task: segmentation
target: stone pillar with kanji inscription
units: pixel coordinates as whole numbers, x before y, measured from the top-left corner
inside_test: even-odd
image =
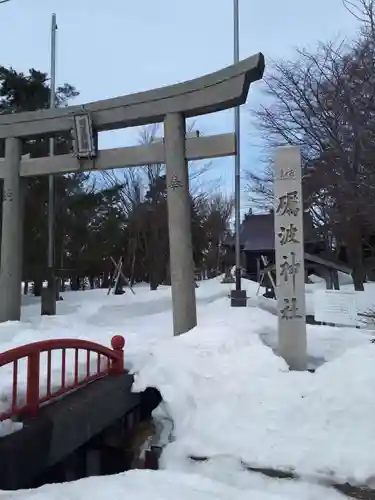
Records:
[[[22,220],[22,204],[20,173],[21,151],[21,141],[17,138],[7,138],[5,145],[4,180],[3,189],[2,220],[1,245],[0,293],[0,322],[20,320],[21,310],[21,290],[22,268],[22,231],[23,227]]]
[[[275,209],[274,214],[277,291],[278,317],[278,352],[286,361],[292,370],[305,370],[307,366],[307,351],[305,305],[304,239],[303,224],[302,174],[300,149],[298,147],[286,146],[277,148],[275,155],[274,180]]]
[[[187,332],[197,324],[194,269],[191,223],[191,202],[189,192],[189,185],[188,168],[185,151],[185,117],[179,113],[167,114],[164,120],[164,135],[166,171],[169,238],[171,283],[172,287],[173,317],[174,334],[178,335]]]

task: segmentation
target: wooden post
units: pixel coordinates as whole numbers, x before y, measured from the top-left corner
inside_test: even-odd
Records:
[[[340,290],[339,276],[337,268],[332,270],[333,276],[333,280],[332,278],[333,284],[333,286],[335,290]]]
[[[260,258],[258,257],[256,258],[257,270],[257,282],[260,283],[261,269],[260,262]]]

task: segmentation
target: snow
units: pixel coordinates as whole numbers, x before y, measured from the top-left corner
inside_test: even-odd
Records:
[[[375,456],[366,444],[375,434],[375,421],[369,417],[375,410],[373,391],[375,380],[375,346],[368,342],[346,351],[343,355],[320,367],[315,374],[289,372],[285,362],[262,343],[259,336],[267,318],[267,312],[254,310],[251,326],[252,335],[248,335],[250,326],[245,320],[249,309],[227,311],[225,319],[216,320],[210,328],[195,329],[191,334],[158,344],[153,351],[153,357],[136,377],[135,389],[142,389],[153,383],[159,388],[175,422],[175,441],[172,445],[181,456],[214,457],[220,455],[234,456],[250,466],[294,471],[299,475],[355,484],[365,484],[375,471]],[[211,306],[225,308],[224,300]],[[361,333],[356,333],[363,342],[367,338]]]
[[[173,442],[167,444],[162,455],[163,471],[133,471],[111,477],[91,478],[73,483],[46,486],[37,490],[11,493],[0,493],[0,499],[26,498],[41,500],[48,497],[52,500],[73,499],[115,497],[169,499],[247,498],[263,500],[290,499],[311,500],[344,498],[327,485],[336,483],[371,484],[375,471],[375,457],[369,444],[375,440],[375,400],[373,393],[375,378],[375,346],[369,342],[374,335],[373,330],[307,325],[309,363],[317,372],[290,372],[284,361],[275,354],[277,343],[277,321],[274,302],[256,295],[258,284],[244,280],[249,298],[248,308],[231,308],[228,294],[232,286],[217,279],[202,281],[197,289],[198,326],[186,334],[173,338],[172,333],[170,287],[162,287],[152,293],[145,284],[135,287],[136,295],[108,296],[104,290],[65,293],[56,317],[40,317],[40,304],[29,296],[24,306],[22,321],[0,325],[1,351],[30,342],[52,338],[82,338],[109,346],[112,335],[123,335],[126,340],[125,354],[127,367],[135,373],[135,392],[150,386],[158,387],[165,401],[155,412],[155,419],[167,416],[173,419]],[[12,374],[8,366],[0,369],[0,406],[5,409],[9,403]],[[246,467],[274,469],[293,472],[300,480],[284,480],[270,479],[249,471]],[[307,302],[323,284],[318,278],[306,287]],[[9,421],[0,425],[0,434],[16,430]],[[365,295],[374,294],[375,284],[369,283]],[[210,459],[205,462],[192,462],[190,456]],[[341,288],[351,291],[352,285],[346,282]],[[21,370],[20,380],[26,375]]]
[[[47,485],[32,491],[0,492],[0,499],[5,500],[82,500],[88,498],[92,500],[120,499],[133,500],[185,500],[320,500],[342,500],[346,498],[333,491],[312,485],[303,484],[291,485],[273,484],[268,480],[259,480],[243,477],[240,485],[236,486],[195,473],[186,473],[175,471],[145,471],[136,470],[114,476],[86,478],[79,481],[61,484]]]

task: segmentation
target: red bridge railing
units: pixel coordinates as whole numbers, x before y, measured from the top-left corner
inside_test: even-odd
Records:
[[[28,344],[5,352],[0,354],[0,368],[9,364],[13,364],[13,376],[10,403],[10,408],[4,412],[0,413],[0,422],[15,416],[24,415],[35,417],[41,405],[85,385],[90,382],[108,375],[120,374],[124,372],[124,351],[125,341],[122,336],[113,336],[111,343],[112,349],[106,347],[96,343],[77,339],[55,339]],[[22,359],[26,359],[26,387],[23,387],[23,393],[20,392],[19,375],[19,366]],[[57,373],[52,365],[52,354],[59,350],[61,354],[60,362],[61,366]],[[46,365],[45,391],[41,391],[41,372]],[[73,357],[73,362],[67,365],[67,359],[70,353]],[[46,354],[46,363],[42,363],[42,354]],[[80,360],[80,354],[83,354],[83,361]],[[19,399],[24,399],[20,404]]]

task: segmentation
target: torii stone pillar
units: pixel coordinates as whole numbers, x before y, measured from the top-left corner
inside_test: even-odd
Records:
[[[173,323],[174,335],[178,335],[186,332],[197,325],[194,270],[191,223],[191,203],[189,193],[189,179],[185,148],[185,136],[186,132],[184,116],[180,113],[167,114],[164,120],[165,161],[166,165],[167,195],[170,257],[170,267],[172,291],[173,313]]]
[[[17,138],[7,138],[5,144],[4,180],[3,195],[2,218],[1,256],[0,289],[3,291],[0,306],[0,321],[15,321],[20,320],[21,300],[22,256],[22,202],[20,173],[21,151],[21,140]]]

